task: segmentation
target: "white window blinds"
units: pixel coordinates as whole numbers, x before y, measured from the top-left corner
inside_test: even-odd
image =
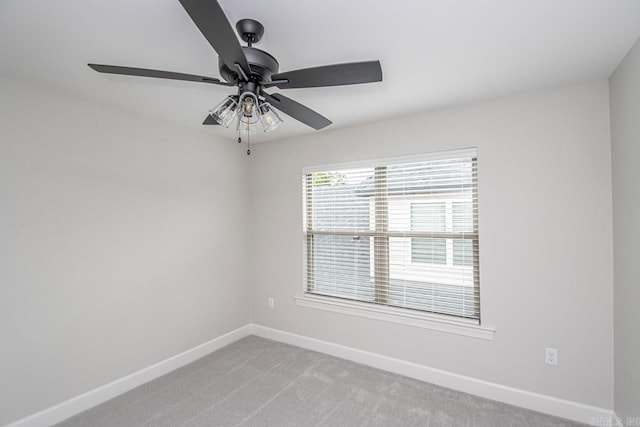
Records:
[[[349,166],[318,167],[303,172],[305,251],[305,292],[315,294],[474,319],[479,319],[479,255],[477,195],[477,162],[475,150],[460,150],[409,159],[383,160]]]

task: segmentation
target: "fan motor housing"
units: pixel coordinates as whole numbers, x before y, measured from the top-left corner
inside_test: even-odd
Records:
[[[260,82],[270,81],[271,75],[279,73],[279,64],[275,57],[264,51],[253,47],[243,46],[242,49],[251,68],[251,73],[248,77],[253,81]],[[230,69],[219,56],[219,70],[220,74],[227,82],[236,83],[241,80],[242,80],[238,74],[237,70]]]

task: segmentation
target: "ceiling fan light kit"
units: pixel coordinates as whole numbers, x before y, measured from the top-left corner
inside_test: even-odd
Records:
[[[237,117],[236,131],[241,135],[255,133],[258,126],[267,133],[279,127],[283,122],[276,109],[317,130],[330,125],[330,120],[302,104],[277,93],[269,94],[264,90],[274,87],[282,89],[339,86],[382,81],[382,69],[379,61],[372,61],[337,64],[301,69],[280,73],[278,61],[272,55],[252,46],[260,41],[264,33],[264,26],[254,19],[242,19],[236,23],[237,33],[248,46],[241,46],[219,3],[215,0],[179,0],[187,13],[219,56],[219,72],[224,81],[211,77],[148,69],[96,64],[87,64],[94,70],[103,73],[160,78],[207,83],[222,86],[237,87],[237,94],[225,97],[205,118],[203,125],[221,125],[227,129]]]

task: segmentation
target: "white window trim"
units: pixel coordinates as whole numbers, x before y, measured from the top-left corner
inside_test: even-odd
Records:
[[[495,335],[495,328],[481,326],[477,320],[465,319],[407,309],[393,307],[330,297],[325,297],[314,294],[306,293],[302,296],[295,296],[296,306],[318,309],[393,323],[439,331],[488,340],[493,340]]]
[[[470,319],[423,311],[385,305],[381,305],[306,292],[305,286],[303,284],[303,294],[294,297],[297,306],[316,309],[388,322],[487,340],[495,340],[495,328],[481,325],[479,319]],[[375,168],[382,164],[395,163],[408,163],[433,160],[477,157],[477,146],[455,150],[446,150],[418,155],[385,158],[320,165],[308,165],[302,167],[302,174],[305,175],[328,170],[336,170],[360,168]],[[303,230],[303,239],[306,246],[306,238]]]

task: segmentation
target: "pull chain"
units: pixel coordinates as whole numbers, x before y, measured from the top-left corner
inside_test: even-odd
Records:
[[[248,129],[247,131],[247,137],[246,135],[247,143],[247,155],[250,155],[250,133]],[[237,141],[239,144],[242,143],[241,133],[241,129],[239,129],[238,132],[238,137]]]

